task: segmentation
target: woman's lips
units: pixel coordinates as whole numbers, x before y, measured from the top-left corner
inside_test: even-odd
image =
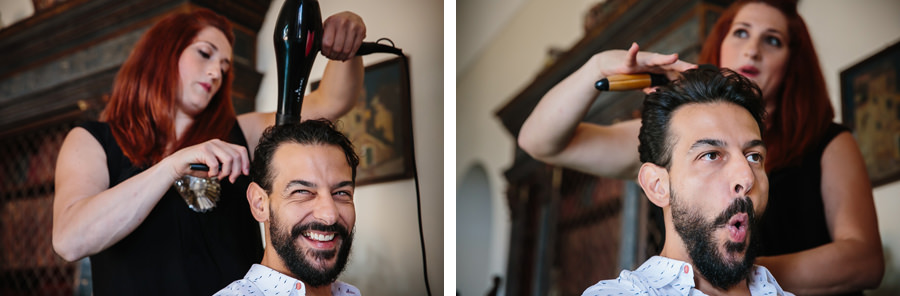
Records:
[[[759,69],[753,66],[745,66],[738,69],[738,72],[746,77],[751,78],[758,76],[760,72]]]
[[[211,84],[207,83],[200,82],[202,83],[198,83],[207,91],[205,92],[210,92],[211,90],[211,86],[212,88]]]

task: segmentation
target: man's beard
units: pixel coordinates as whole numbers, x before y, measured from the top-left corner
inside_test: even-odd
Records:
[[[313,287],[319,287],[333,283],[344,269],[349,256],[353,238],[353,232],[348,232],[346,228],[340,224],[326,225],[314,222],[301,225],[296,225],[290,229],[290,233],[282,228],[272,211],[270,215],[270,229],[272,245],[287,267],[292,273],[306,284]],[[316,250],[295,246],[295,242],[305,232],[311,230],[329,232],[335,232],[335,239],[341,238],[339,250]],[[325,261],[333,258],[338,256],[334,266],[328,268]],[[310,258],[320,264],[315,265],[307,259]],[[321,270],[317,265],[322,266]]]
[[[695,267],[714,287],[725,290],[734,286],[749,277],[758,249],[758,236],[756,216],[752,201],[747,197],[735,199],[728,208],[711,221],[707,221],[700,212],[681,202],[676,196],[675,192],[671,188],[672,217],[676,230],[686,245],[691,259]],[[747,233],[750,240],[743,242],[733,242],[729,239],[725,244],[726,253],[737,253],[747,248],[743,259],[736,261],[727,259],[720,251],[713,235],[716,230],[726,227],[731,217],[742,212],[747,213],[748,217]]]

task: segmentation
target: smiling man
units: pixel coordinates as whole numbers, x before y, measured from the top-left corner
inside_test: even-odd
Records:
[[[302,123],[270,127],[263,135],[256,149],[251,167],[252,182],[246,193],[254,217],[265,224],[266,246],[261,264],[254,264],[244,278],[236,281],[215,295],[361,295],[357,288],[336,280],[346,265],[351,247],[355,222],[354,194],[356,170],[359,160],[349,140],[326,120],[307,120]]]
[[[652,257],[636,270],[622,272],[618,279],[602,281],[587,289],[582,295],[698,295],[793,295],[783,291],[765,267],[754,265],[759,235],[756,230],[756,224],[766,205],[768,197],[768,179],[764,168],[766,149],[761,136],[764,109],[760,89],[751,81],[729,70],[698,69],[685,71],[680,79],[646,97],[639,136],[641,168],[637,179],[649,200],[663,209],[666,239],[660,255]]]

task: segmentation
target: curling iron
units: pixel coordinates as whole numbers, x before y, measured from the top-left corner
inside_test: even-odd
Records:
[[[604,91],[614,91],[637,90],[644,88],[664,85],[669,83],[670,81],[664,74],[646,73],[640,73],[636,74],[623,74],[611,75],[608,77],[597,81],[594,86],[597,90]],[[707,69],[718,69],[717,67],[707,64],[698,65],[698,68]]]

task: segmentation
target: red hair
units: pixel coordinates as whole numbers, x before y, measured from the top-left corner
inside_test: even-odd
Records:
[[[180,84],[178,62],[183,51],[192,43],[199,32],[206,27],[215,27],[225,35],[229,43],[233,45],[234,37],[231,26],[227,19],[207,9],[200,8],[187,12],[174,13],[164,18],[147,31],[137,43],[128,58],[122,65],[115,80],[109,103],[101,116],[101,120],[109,123],[115,138],[124,153],[136,167],[144,167],[157,163],[166,155],[168,146],[171,141],[173,151],[214,138],[226,139],[237,119],[231,99],[232,71],[225,71],[222,85],[204,110],[194,118],[193,122],[186,130],[180,140],[176,140],[174,117],[177,99],[180,94]]]
[[[799,164],[804,154],[816,144],[834,118],[834,114],[816,52],[804,21],[797,12],[796,1],[760,0],[749,0],[736,2],[723,12],[704,43],[699,59],[699,63],[720,65],[721,44],[730,30],[733,21],[740,8],[749,3],[763,3],[775,8],[782,12],[787,17],[789,58],[783,79],[777,91],[778,95],[771,98],[764,98],[775,106],[765,121],[767,126],[763,134],[767,146],[768,154],[766,165],[768,171]]]

